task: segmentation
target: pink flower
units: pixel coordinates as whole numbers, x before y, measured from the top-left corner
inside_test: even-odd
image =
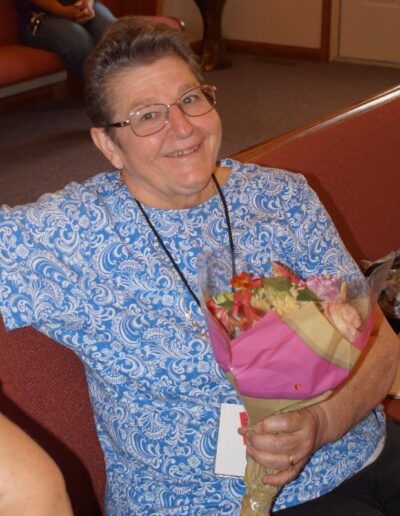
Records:
[[[333,302],[340,302],[342,299],[342,293],[340,281],[338,279],[334,278],[325,277],[321,276],[322,277],[313,277],[307,280],[306,283],[307,287],[322,301]]]
[[[354,342],[359,335],[359,331],[362,325],[362,320],[360,315],[354,307],[348,303],[334,302],[329,302],[324,305],[324,313],[329,322],[350,342]]]

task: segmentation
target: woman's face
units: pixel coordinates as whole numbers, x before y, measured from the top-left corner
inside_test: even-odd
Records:
[[[129,127],[117,128],[112,139],[100,128],[92,128],[92,136],[96,144],[116,168],[120,169],[127,186],[137,199],[151,206],[161,208],[182,208],[194,206],[209,197],[212,192],[211,176],[214,171],[221,140],[221,121],[215,109],[204,115],[192,117],[186,115],[175,105],[170,108],[168,124],[156,134],[143,137],[136,136]],[[149,65],[145,65],[120,74],[110,82],[108,90],[108,101],[114,114],[112,122],[128,119],[129,113],[141,106],[154,103],[172,104],[184,93],[192,87],[199,85],[198,80],[184,61],[176,56],[166,56]]]

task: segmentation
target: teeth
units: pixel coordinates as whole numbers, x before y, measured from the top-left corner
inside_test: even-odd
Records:
[[[187,150],[180,151],[173,153],[169,154],[170,157],[176,157],[185,156],[190,154],[196,151],[199,147],[200,146],[196,146],[192,148]]]

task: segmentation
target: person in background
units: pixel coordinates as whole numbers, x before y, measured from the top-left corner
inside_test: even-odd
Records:
[[[196,260],[202,250],[230,245],[232,255],[243,253],[249,266],[262,265],[262,275],[271,275],[270,261],[281,261],[301,277],[339,274],[352,279],[362,274],[346,250],[326,210],[301,174],[218,158],[222,135],[221,121],[216,110],[216,86],[204,84],[196,58],[181,32],[123,17],[111,25],[86,62],[85,79],[87,111],[92,123],[91,135],[95,144],[114,167],[80,184],[72,183],[54,194],[46,194],[33,205],[0,208],[0,308],[8,331],[29,324],[75,352],[83,362],[107,471],[106,508],[107,515],[238,515],[244,490],[243,478],[217,475],[214,470],[221,403],[239,404],[237,393],[218,366],[209,343],[205,316],[200,307]],[[399,355],[399,343],[384,317],[379,318],[361,365],[330,398],[304,410],[273,416],[260,422],[249,437],[248,454],[262,465],[277,472],[263,480],[284,486],[275,502],[274,511],[297,516],[313,514],[355,515],[354,505],[361,514],[399,514],[400,430],[387,420],[380,404],[394,381]],[[353,482],[346,496],[330,503],[325,500],[346,482]]]
[[[79,79],[83,79],[84,62],[96,43],[100,38],[108,24],[116,19],[108,8],[100,2],[95,0],[15,0],[18,14],[19,34],[20,39],[25,45],[51,51],[59,55],[65,62],[67,68]]]
[[[0,516],[73,516],[70,502],[66,490],[64,480],[60,471],[51,458],[24,432],[0,413]]]

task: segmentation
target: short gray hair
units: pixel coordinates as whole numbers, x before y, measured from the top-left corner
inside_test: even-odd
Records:
[[[175,55],[185,61],[195,76],[202,82],[201,70],[196,55],[191,49],[182,32],[166,25],[143,21],[134,17],[124,17],[111,24],[88,58],[85,67],[85,89],[86,111],[94,127],[104,127],[107,131],[113,113],[107,98],[107,87],[110,80],[118,74],[133,69],[137,67],[154,63],[158,59],[171,55]]]

